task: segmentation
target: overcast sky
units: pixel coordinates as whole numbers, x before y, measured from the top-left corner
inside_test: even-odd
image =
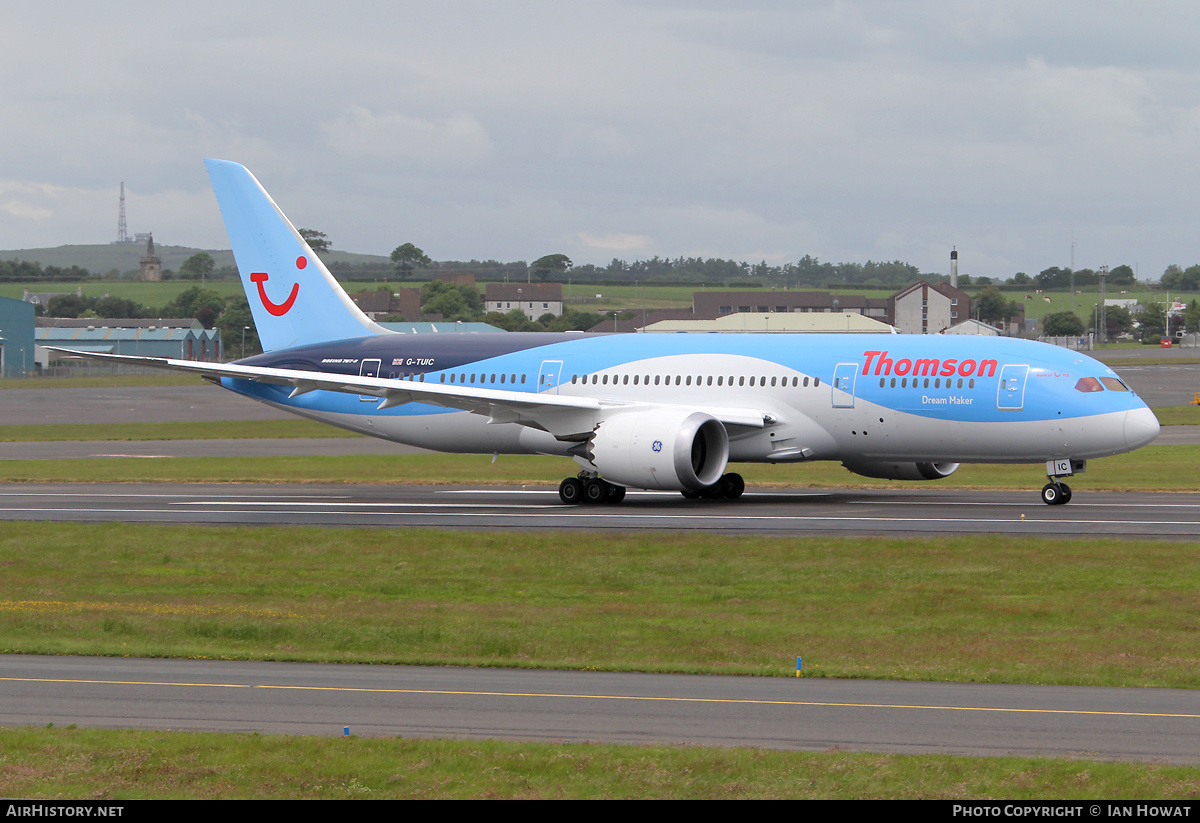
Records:
[[[325,231],[338,249],[380,254],[411,241],[435,259],[526,259],[563,251],[577,263],[698,255],[781,263],[809,254],[830,262],[903,259],[926,271],[946,272],[951,245],[957,245],[965,273],[998,277],[1070,264],[1073,235],[1076,268],[1128,263],[1153,279],[1170,263],[1200,263],[1200,48],[1200,4],[1192,2],[669,2],[401,2],[101,3],[48,1],[6,4],[0,42],[0,249],[105,242],[116,238],[119,182],[125,181],[129,232],[152,231],[160,244],[229,247],[201,160],[215,156],[245,163],[297,225]]]

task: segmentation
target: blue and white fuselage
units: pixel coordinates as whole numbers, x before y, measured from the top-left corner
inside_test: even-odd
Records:
[[[742,462],[807,460],[1020,463],[1062,458],[1087,459],[1122,453],[1149,443],[1159,433],[1157,420],[1138,396],[1125,389],[1108,367],[1078,352],[1018,339],[958,336],[689,334],[602,335],[513,333],[488,335],[383,335],[304,346],[247,359],[243,364],[361,375],[446,387],[491,389],[594,399],[624,413],[667,406],[694,409],[751,409],[767,421],[757,426],[730,424],[729,461]],[[290,388],[225,377],[223,385],[242,394],[316,420],[408,444],[449,452],[566,454],[573,444],[537,427],[490,424],[489,417],[418,402],[377,410],[379,397],[318,391],[289,398]]]
[[[447,452],[570,455],[581,465],[581,477],[564,479],[559,495],[567,502],[619,502],[626,487],[679,490],[686,496],[737,497],[745,486],[739,475],[725,471],[730,462],[840,461],[853,472],[875,477],[921,480],[947,476],[962,462],[1046,462],[1051,482],[1042,491],[1047,504],[1069,501],[1071,489],[1057,479],[1081,468],[1084,460],[1127,452],[1153,441],[1160,427],[1152,412],[1108,367],[1085,355],[1033,341],[972,336],[701,334],[397,334],[385,331],[359,310],[255,178],[239,164],[209,159],[207,164],[265,354],[228,364],[88,354],[201,374],[238,393],[309,418],[394,441]]]

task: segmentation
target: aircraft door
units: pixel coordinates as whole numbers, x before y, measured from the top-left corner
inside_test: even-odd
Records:
[[[1014,365],[1010,364],[1004,366],[1001,371],[997,403],[999,410],[1023,410],[1023,405],[1025,388],[1029,369],[1029,365]]]
[[[544,392],[554,394],[558,394],[558,388],[563,362],[559,360],[547,360],[542,363],[539,375],[537,390],[540,393]]]
[[[855,386],[859,363],[838,363],[835,368],[832,390],[832,407],[837,408],[855,408]]]
[[[369,377],[379,377],[381,368],[381,359],[363,359],[360,365],[360,376]],[[378,401],[380,398],[376,396],[366,395],[360,395],[360,400],[365,402]]]

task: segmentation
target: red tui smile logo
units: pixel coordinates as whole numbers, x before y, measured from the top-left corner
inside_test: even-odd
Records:
[[[260,300],[268,312],[274,316],[282,316],[290,310],[296,300],[299,289],[299,283],[294,283],[288,297],[283,303],[277,304],[271,301],[266,293],[264,284],[269,278],[269,274],[265,272],[253,272],[250,277],[251,281],[257,284]],[[307,260],[303,255],[296,259],[296,269],[304,269],[307,265]]]

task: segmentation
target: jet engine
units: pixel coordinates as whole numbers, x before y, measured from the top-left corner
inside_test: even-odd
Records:
[[[872,478],[921,481],[942,479],[954,473],[961,464],[946,462],[914,462],[872,461],[843,461],[843,467],[856,474]]]
[[[605,479],[616,484],[638,488],[683,491],[695,491],[716,483],[725,471],[729,456],[728,432],[721,422],[707,414],[686,410],[659,409],[650,411],[617,414],[602,421],[579,453],[594,465]]]

